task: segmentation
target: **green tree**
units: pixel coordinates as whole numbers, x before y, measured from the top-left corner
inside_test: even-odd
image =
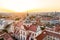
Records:
[[[20,18],[15,18],[16,21],[20,20]]]
[[[43,30],[45,29],[45,26],[41,27],[40,26],[41,30]]]

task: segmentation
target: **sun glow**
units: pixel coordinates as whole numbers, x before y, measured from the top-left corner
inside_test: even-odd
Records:
[[[13,10],[19,12],[31,9],[38,8],[39,6],[37,1],[35,0],[5,0],[3,1],[4,0],[0,1],[0,4],[3,4],[1,5],[0,6],[1,6],[7,9]]]
[[[47,9],[51,8],[52,10],[57,9],[59,9],[60,11],[60,7],[59,3],[60,5],[60,0],[0,0],[0,7],[2,7],[6,9],[12,10],[18,12],[23,12],[27,10],[36,9],[41,9],[39,10],[43,9],[44,10],[43,8],[46,8],[44,9],[49,8]],[[46,11],[46,10],[45,9],[45,11]]]

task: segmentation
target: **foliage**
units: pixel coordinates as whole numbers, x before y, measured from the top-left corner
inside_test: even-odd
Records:
[[[21,19],[19,18],[15,18],[16,21]]]
[[[43,29],[44,31],[45,27],[40,27],[42,31]]]
[[[9,32],[5,29],[1,31],[5,32],[7,33]]]

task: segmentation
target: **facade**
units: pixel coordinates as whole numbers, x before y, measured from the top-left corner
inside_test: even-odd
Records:
[[[22,25],[20,21],[19,23],[15,24],[15,28],[14,29],[15,33],[14,33],[16,38],[20,40],[35,40],[35,37],[39,35],[42,31],[40,28],[42,26],[34,25],[36,24],[24,25],[22,22]],[[18,24],[18,25],[17,26],[17,24]]]

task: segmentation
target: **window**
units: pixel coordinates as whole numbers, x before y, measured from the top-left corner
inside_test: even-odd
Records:
[[[34,40],[32,37],[31,40]]]
[[[21,33],[22,35],[22,30]]]
[[[55,40],[54,38],[53,40]]]
[[[52,36],[48,36],[47,40],[48,38],[48,40],[52,40]]]
[[[52,38],[49,39],[52,40]]]
[[[53,37],[53,40],[56,40],[56,37]]]
[[[36,34],[35,35],[36,37]]]
[[[25,35],[25,32],[23,32],[23,35]]]
[[[23,40],[25,40],[25,37],[23,37]]]
[[[22,36],[21,35],[20,40],[22,40]]]

